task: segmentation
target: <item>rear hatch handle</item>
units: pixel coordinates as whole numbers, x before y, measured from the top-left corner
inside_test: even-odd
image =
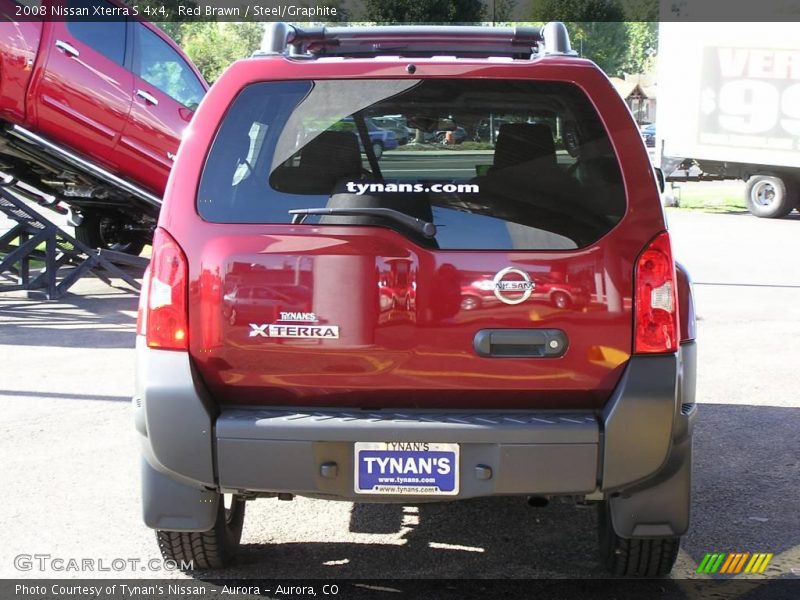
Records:
[[[302,224],[307,216],[318,215],[346,216],[351,215],[375,215],[396,221],[427,238],[435,238],[437,230],[435,224],[411,216],[393,209],[376,207],[349,207],[345,208],[320,208],[296,209],[287,211],[292,215],[292,224]]]
[[[510,358],[531,357],[554,358],[562,356],[568,347],[567,335],[561,330],[557,329],[482,329],[475,334],[473,346],[478,356],[493,358]]]

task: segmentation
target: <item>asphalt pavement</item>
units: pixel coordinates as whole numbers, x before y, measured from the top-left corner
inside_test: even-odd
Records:
[[[694,276],[699,340],[698,399],[701,404],[695,439],[692,527],[684,541],[674,578],[694,578],[697,565],[706,552],[770,552],[775,554],[764,576],[774,578],[800,576],[800,379],[797,372],[800,353],[800,215],[777,221],[756,219],[744,213],[714,214],[668,209],[677,257]],[[154,536],[139,520],[138,453],[129,404],[132,395],[136,296],[91,278],[80,281],[69,295],[57,303],[27,298],[21,293],[0,294],[0,453],[6,489],[0,516],[0,577],[60,577],[62,572],[17,569],[15,556],[47,553],[53,557],[104,560],[158,558]],[[605,576],[596,560],[595,511],[555,502],[544,508],[530,508],[523,498],[501,498],[416,506],[355,504],[303,499],[293,501],[259,500],[248,504],[240,566],[201,575],[206,577],[509,578],[577,578]],[[85,572],[83,576],[146,577],[167,575],[162,571]]]

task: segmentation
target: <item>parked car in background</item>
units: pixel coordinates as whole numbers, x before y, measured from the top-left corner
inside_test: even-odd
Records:
[[[530,298],[531,302],[546,304],[559,309],[582,308],[588,305],[590,298],[588,290],[583,286],[564,282],[550,275],[543,274],[532,277],[533,289]],[[467,277],[461,288],[461,309],[469,311],[501,305],[501,301],[495,293],[496,286],[493,280],[494,274],[483,274],[477,277]]]
[[[76,226],[76,237],[93,247],[114,247],[136,253],[151,239],[165,186],[184,131],[208,87],[199,71],[169,37],[151,23],[133,18],[95,22],[68,19],[64,21],[20,20],[16,15],[21,5],[9,0],[0,0],[0,169],[49,194],[68,199]],[[49,11],[58,6],[75,9],[97,6],[108,10],[126,6],[113,0],[42,0],[41,6]]]
[[[364,117],[372,149],[376,158],[380,159],[385,150],[394,150],[400,145],[393,131],[381,127],[370,117]],[[353,118],[344,118],[336,129],[356,132],[357,128]],[[359,143],[363,152],[363,146],[359,136]]]
[[[460,144],[467,140],[468,136],[466,131],[462,126],[457,126],[451,130],[445,130],[435,131],[434,138],[437,143],[446,143],[448,133],[452,133],[453,137],[453,144]]]
[[[644,142],[647,147],[655,147],[656,141],[656,124],[649,124],[642,127],[640,131]]]
[[[480,121],[478,125],[476,126],[474,136],[474,141],[479,142],[486,142],[490,141],[490,119],[487,118]],[[508,120],[500,118],[491,119],[491,123],[494,127],[494,139],[496,139],[502,125],[509,122]]]
[[[289,285],[280,285],[264,286],[243,284],[237,286],[230,292],[223,295],[223,314],[231,325],[256,321],[266,318],[270,320],[280,320],[280,313],[284,310],[296,310],[300,305],[305,311],[310,303],[310,290],[301,286]]]
[[[565,282],[560,279],[545,275],[533,278],[537,284],[531,298],[539,299],[550,304],[555,307],[561,309],[582,308],[588,305],[590,300],[590,296],[589,292],[585,286]]]
[[[409,125],[405,116],[401,115],[385,115],[379,118],[393,123],[397,127],[404,130],[407,136],[409,141],[413,141],[414,137],[416,136],[417,130]]]
[[[388,131],[392,131],[397,139],[399,145],[403,145],[407,144],[415,133],[415,130],[409,128],[399,119],[392,117],[372,117],[371,120],[379,127]]]

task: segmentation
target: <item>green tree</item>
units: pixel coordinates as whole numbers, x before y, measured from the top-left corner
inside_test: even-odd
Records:
[[[140,16],[144,18],[152,21],[179,45],[181,44],[184,26],[186,23],[186,17],[178,17],[178,7],[181,6],[190,8],[194,8],[198,5],[193,0],[123,0],[138,7]],[[158,18],[171,17],[171,21],[158,21]],[[149,10],[154,12],[145,12]]]
[[[517,0],[487,0],[487,11],[486,18],[492,20],[496,23],[504,23],[513,22],[514,10],[517,4]]]
[[[216,80],[225,68],[235,60],[249,56],[260,47],[264,32],[262,23],[252,22],[243,23],[237,22],[224,23],[193,21],[191,17],[178,18],[178,6],[193,8],[197,6],[197,2],[193,0],[139,0],[135,3],[139,8],[142,17],[149,18],[181,47],[210,83]],[[172,17],[171,21],[156,21],[161,15]],[[323,0],[323,4],[335,4],[342,0]],[[145,12],[145,6],[156,12],[152,14]]]
[[[248,57],[260,46],[263,35],[263,28],[261,24],[252,22],[242,23],[192,22],[194,23],[183,23],[180,31],[181,45],[188,56],[193,61],[209,83],[213,83],[230,64],[239,59]]]
[[[252,55],[254,51],[260,48],[264,33],[264,29],[262,23],[252,22],[236,22],[232,23],[226,23],[224,27],[228,36],[239,41],[237,50],[241,50],[240,55],[234,56],[234,60]]]
[[[626,22],[654,22],[658,21],[660,14],[659,0],[620,0]]]
[[[534,6],[532,18],[537,21],[545,22],[553,20],[564,21],[569,31],[572,45],[581,55],[591,59],[610,75],[618,75],[622,72],[629,54],[629,41],[628,28],[622,6],[618,0],[542,0]]]
[[[538,0],[534,5],[532,11],[533,20],[545,22],[553,20],[585,23],[590,22],[621,22],[625,20],[625,14],[620,0]]]
[[[165,33],[179,45],[181,44],[182,32],[185,23],[176,21],[174,22],[155,22],[153,23],[165,32]]]
[[[474,23],[483,21],[486,15],[486,7],[482,0],[365,0],[364,20],[383,24],[416,23]]]
[[[628,31],[628,52],[623,67],[624,71],[630,73],[645,73],[653,71],[655,67],[655,62],[658,46],[658,23],[637,21],[627,23]]]
[[[567,22],[572,46],[580,55],[592,60],[610,76],[622,75],[629,53],[629,41],[627,24],[623,22],[596,22]]]

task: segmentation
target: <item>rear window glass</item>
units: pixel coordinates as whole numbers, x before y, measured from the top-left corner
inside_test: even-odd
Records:
[[[593,244],[623,217],[627,205],[619,166],[603,125],[583,92],[572,84],[557,82],[486,80],[334,80],[269,82],[250,85],[237,96],[221,125],[208,156],[198,192],[198,211],[205,220],[220,223],[298,223],[328,225],[367,225],[393,228],[428,247],[446,249],[571,249]]]

